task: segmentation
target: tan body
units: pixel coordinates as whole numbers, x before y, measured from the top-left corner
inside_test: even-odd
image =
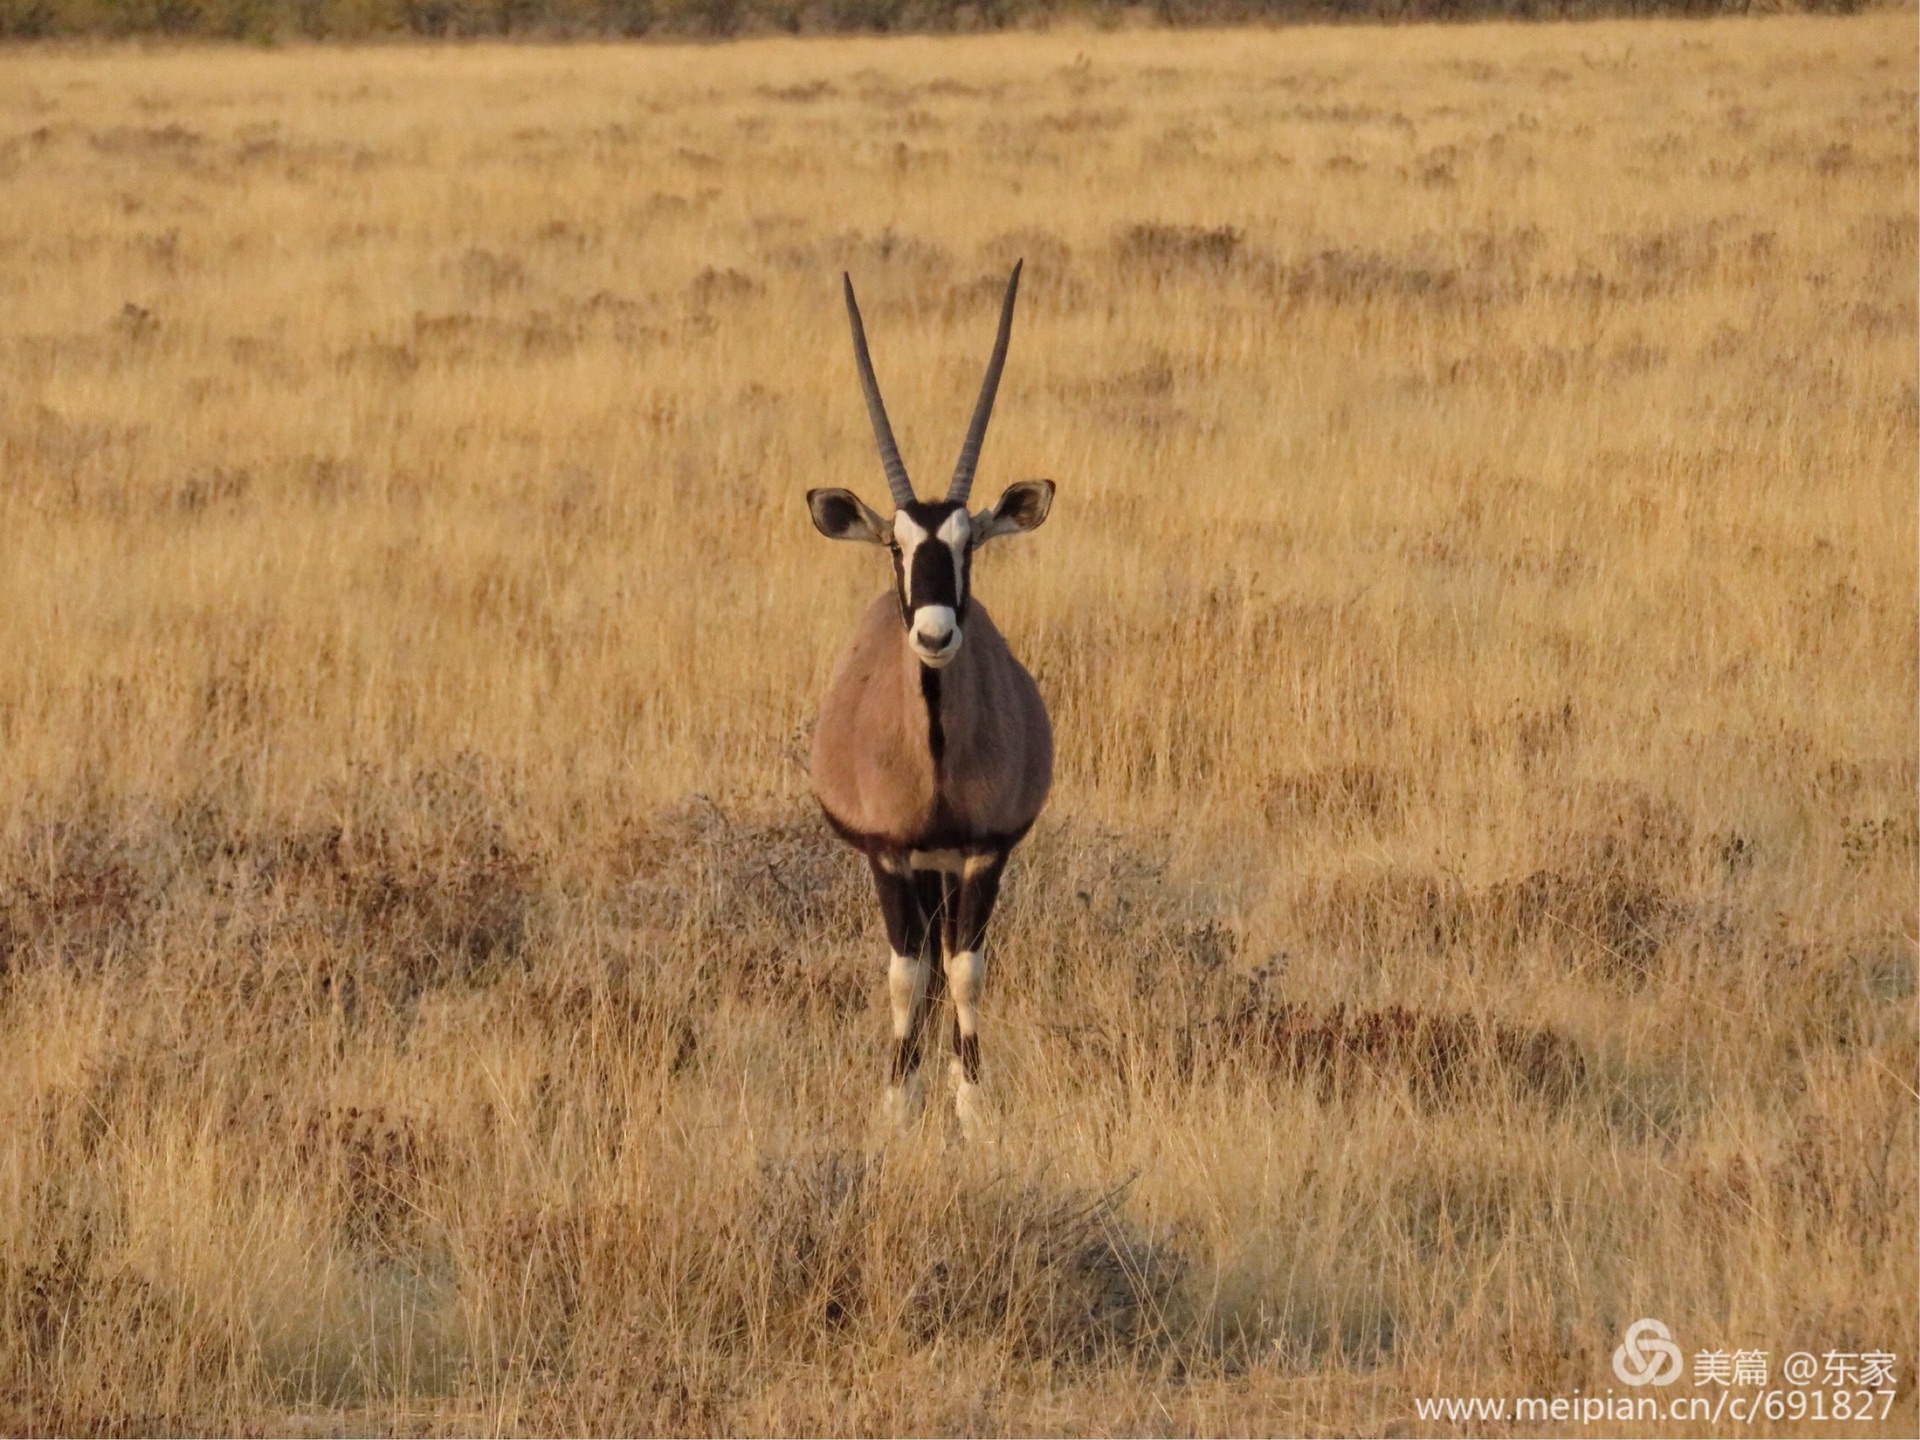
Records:
[[[812,779],[818,802],[843,835],[869,853],[1007,846],[1026,833],[1045,803],[1052,775],[1052,731],[1038,688],[976,599],[970,603],[965,626],[966,640],[951,664],[937,672],[926,671],[907,643],[894,593],[881,594],[865,612],[838,663],[822,705],[812,750]],[[942,744],[936,762],[934,724],[936,715]]]

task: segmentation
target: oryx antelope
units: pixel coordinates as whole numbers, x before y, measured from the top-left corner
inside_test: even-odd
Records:
[[[1016,264],[1006,290],[994,349],[945,499],[918,500],[900,456],[877,384],[850,278],[843,277],[857,369],[895,510],[886,520],[844,487],[814,489],[806,496],[815,526],[828,538],[880,545],[891,555],[894,585],[866,609],[836,667],[818,717],[811,757],[814,791],[831,826],[869,859],[892,952],[888,979],[894,1043],[883,1107],[896,1125],[916,1109],[923,1029],[945,983],[955,1006],[951,1070],[962,1133],[974,1137],[983,1125],[979,1094],[978,1008],[985,973],[984,938],[1008,855],[1033,824],[1048,794],[1052,768],[1052,729],[1037,687],[971,591],[971,555],[990,540],[1039,527],[1048,513],[1055,486],[1048,480],[1012,484],[991,509],[969,514],[967,503],[1007,350],[1021,266]]]

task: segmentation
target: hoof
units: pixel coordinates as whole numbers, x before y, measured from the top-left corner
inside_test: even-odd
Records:
[[[889,1085],[883,1092],[878,1111],[878,1118],[881,1129],[890,1134],[906,1130],[919,1118],[922,1108],[922,1097],[918,1085]]]
[[[954,1099],[955,1113],[963,1139],[970,1144],[991,1144],[994,1138],[992,1126],[985,1097],[979,1084],[957,1078],[954,1087]]]

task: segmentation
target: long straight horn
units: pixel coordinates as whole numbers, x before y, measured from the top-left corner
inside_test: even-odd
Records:
[[[916,497],[893,434],[873,368],[862,321],[849,275],[843,273],[844,289],[860,381],[891,494],[897,508],[913,503]]]
[[[1005,294],[996,340],[973,416],[947,494],[948,501],[963,504],[967,501],[993,406],[1008,347],[1018,285],[1024,261],[1020,260],[1015,263]]]

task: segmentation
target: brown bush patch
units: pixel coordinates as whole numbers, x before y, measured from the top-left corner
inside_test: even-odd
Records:
[[[69,963],[95,964],[134,939],[158,903],[153,887],[129,853],[96,828],[51,826],[26,848],[42,857],[32,873],[16,876],[0,893],[0,975],[6,975],[32,957],[56,958]]]
[[[952,254],[945,246],[888,228],[871,235],[857,230],[842,232],[807,252],[807,264],[828,264],[831,268],[854,273],[857,282],[866,272],[885,272],[894,283],[929,285],[945,280],[954,266]]]
[[[1313,299],[1342,304],[1382,298],[1449,299],[1460,297],[1465,288],[1458,268],[1359,250],[1326,250],[1306,259],[1276,267],[1266,281],[1272,292],[1295,299]],[[1475,300],[1493,298],[1479,292],[1487,289],[1487,282],[1476,286]]]
[[[764,1166],[757,1183],[752,1242],[769,1263],[769,1295],[780,1318],[816,1333],[858,1328],[899,1333],[915,1347],[985,1335],[1001,1338],[1022,1358],[1084,1363],[1147,1343],[1164,1332],[1185,1261],[1168,1247],[1150,1243],[1120,1217],[1120,1192],[1054,1191],[1007,1177],[956,1185],[948,1195],[889,1183],[871,1162],[842,1152]]]
[[[438,1128],[426,1121],[372,1105],[333,1107],[310,1114],[295,1129],[293,1151],[296,1164],[320,1172],[336,1206],[342,1234],[355,1246],[391,1251],[415,1236],[421,1228],[420,1202],[432,1164],[441,1148]]]
[[[703,307],[722,302],[746,300],[764,293],[764,285],[753,277],[730,267],[717,270],[709,266],[700,272],[689,285],[689,296],[695,304]]]
[[[413,318],[413,344],[394,348],[413,358],[415,364],[428,357],[448,362],[466,362],[486,358],[509,360],[567,354],[577,347],[581,338],[578,327],[539,310],[516,319],[460,313],[430,315],[420,311]]]
[[[617,858],[618,915],[643,932],[692,949],[702,986],[787,1005],[802,1000],[847,1014],[868,1005],[877,976],[859,967],[837,965],[818,943],[878,937],[880,921],[865,863],[833,835],[810,802],[771,815],[739,816],[698,797],[629,829]]]
[[[766,925],[795,933],[862,915],[871,893],[859,858],[833,835],[810,802],[774,815],[753,817],[729,813],[701,796],[629,829],[619,862],[626,878],[623,888],[626,900],[655,925],[677,925],[709,916],[735,929]]]
[[[1000,233],[981,245],[979,251],[981,258],[997,271],[1008,271],[1016,261],[1025,260],[1035,273],[1064,272],[1072,262],[1073,252],[1066,240],[1053,230],[1034,226],[1027,226]]]
[[[1231,225],[1205,226],[1139,222],[1122,231],[1115,245],[1117,257],[1124,264],[1136,265],[1164,273],[1182,269],[1222,270],[1232,263],[1241,250],[1245,237],[1243,231]]]
[[[1316,824],[1352,828],[1398,818],[1409,779],[1404,774],[1376,766],[1353,764],[1276,774],[1262,787],[1261,810],[1269,826],[1280,830]]]
[[[1295,907],[1295,916],[1305,939],[1313,944],[1371,955],[1412,948],[1438,955],[1462,948],[1503,955],[1529,944],[1545,944],[1569,966],[1609,979],[1637,982],[1646,978],[1685,917],[1682,907],[1658,887],[1613,867],[1566,871],[1541,868],[1521,878],[1472,889],[1449,879],[1399,869],[1361,879],[1343,877],[1309,885]]]
[[[1315,1085],[1323,1102],[1347,1095],[1362,1085],[1404,1084],[1425,1104],[1453,1103],[1495,1084],[1556,1105],[1567,1103],[1588,1073],[1585,1055],[1571,1039],[1549,1027],[1512,1024],[1468,1014],[1442,1013],[1396,1005],[1380,1009],[1349,1007],[1342,1003],[1324,1011],[1285,1003],[1275,1005],[1247,1001],[1222,1026],[1228,1053],[1299,1083]]]

